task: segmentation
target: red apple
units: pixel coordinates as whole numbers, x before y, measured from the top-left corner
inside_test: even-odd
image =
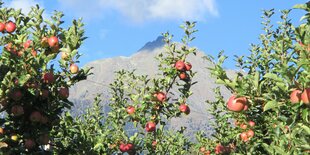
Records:
[[[301,97],[302,91],[296,89],[292,91],[290,95],[290,99],[291,103],[296,104],[294,103],[299,103],[301,101]]]
[[[124,143],[120,144],[120,147],[119,148],[121,152],[130,152],[134,150],[134,145],[130,143],[126,144],[122,144]]]
[[[236,96],[234,95],[230,97],[227,103],[227,108],[232,111],[239,112],[243,110],[244,110],[245,106],[247,103],[247,99],[244,97],[242,97],[236,98]]]
[[[27,40],[23,45],[24,49],[25,49],[29,48],[32,42],[31,40]]]
[[[175,68],[180,71],[183,71],[185,67],[185,63],[181,60],[178,60],[175,64]]]
[[[135,113],[135,107],[131,106],[128,106],[126,109],[127,113],[130,115]]]
[[[29,150],[34,148],[35,146],[35,142],[31,139],[26,139],[25,142],[24,147],[25,145],[25,148]]]
[[[134,150],[134,145],[130,143],[128,143],[126,147],[128,151],[126,152],[130,152]]]
[[[241,130],[242,129],[247,129],[247,125],[243,123],[240,125]]]
[[[43,76],[43,82],[47,84],[49,84],[53,83],[55,79],[54,80],[54,76],[53,72],[46,72],[48,73],[44,73]]]
[[[4,32],[5,28],[5,24],[1,22],[0,23],[0,32]]]
[[[70,67],[70,71],[72,74],[76,74],[79,70],[79,67],[75,64],[71,64]]]
[[[11,109],[11,113],[15,116],[19,116],[24,114],[24,110],[22,106],[18,105],[14,105]]]
[[[149,132],[154,132],[156,129],[156,124],[153,122],[151,121],[147,123],[145,127],[146,131]]]
[[[66,87],[61,87],[59,90],[59,95],[61,99],[67,99],[69,96],[69,89]]]
[[[121,152],[127,152],[126,144],[120,144],[120,147],[119,148]]]
[[[188,105],[184,104],[181,104],[179,107],[179,109],[182,113],[189,114],[190,112],[190,107],[189,109]]]
[[[161,102],[164,102],[166,99],[166,94],[162,92],[158,92],[156,96],[157,100]]]
[[[302,100],[304,104],[310,105],[310,88],[305,88],[307,89],[304,89],[303,93],[301,95],[301,100]]]
[[[240,135],[241,140],[245,142],[248,141],[248,137],[247,132],[242,132]]]
[[[16,27],[15,23],[11,21],[7,22],[5,26],[5,30],[9,33],[11,33],[15,31]]]
[[[34,113],[33,111],[29,117],[30,121],[35,122],[40,122],[42,116],[40,112],[36,111],[34,111]]]
[[[54,47],[58,45],[59,41],[57,37],[55,36],[50,36],[52,37],[48,38],[48,43],[50,47]]]
[[[22,90],[16,89],[15,89],[11,92],[10,96],[14,101],[18,101],[22,99],[23,95],[24,94],[20,91]]]
[[[248,124],[252,127],[256,126],[255,125],[255,122],[253,121],[249,121]]]
[[[246,133],[248,138],[252,138],[254,135],[255,134],[253,130],[248,130]]]
[[[225,151],[225,147],[223,145],[219,144],[217,144],[217,146],[215,148],[215,154],[223,154]]]
[[[185,72],[181,72],[179,75],[179,77],[182,81],[183,80],[187,79],[187,76]]]
[[[192,67],[191,63],[187,62],[186,64],[185,62],[185,69],[186,71],[190,71]]]

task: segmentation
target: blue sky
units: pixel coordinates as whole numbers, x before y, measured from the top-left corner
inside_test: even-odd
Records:
[[[86,36],[89,37],[85,42],[80,51],[83,55],[81,58],[81,66],[90,61],[118,56],[129,56],[134,53],[143,46],[146,42],[154,40],[163,32],[168,31],[175,36],[174,40],[179,41],[183,34],[179,26],[184,20],[198,21],[196,28],[200,31],[196,34],[197,39],[191,44],[208,54],[215,55],[221,50],[225,50],[225,53],[230,56],[230,60],[226,64],[226,68],[233,68],[232,55],[247,55],[250,43],[258,43],[258,37],[262,32],[261,21],[262,9],[269,9],[274,8],[277,13],[274,20],[278,20],[280,15],[279,10],[291,8],[295,4],[308,2],[305,0],[231,0],[85,0],[56,0],[52,1],[36,0],[5,0],[7,6],[18,8],[22,8],[25,12],[29,11],[30,6],[39,3],[46,11],[45,15],[49,16],[53,10],[58,10],[64,12],[65,16],[64,21],[69,25],[72,19],[82,17],[85,23]],[[301,16],[305,12],[293,10],[290,17],[293,18],[293,22],[297,24]]]

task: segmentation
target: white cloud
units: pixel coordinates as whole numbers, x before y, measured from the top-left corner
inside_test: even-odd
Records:
[[[9,1],[5,3],[7,7],[9,7],[17,9],[22,9],[22,13],[27,14],[31,11],[31,7],[37,5],[35,4],[39,4],[41,3],[34,1],[36,0],[12,0],[14,1]]]
[[[124,16],[135,22],[141,22],[149,20],[168,20],[204,20],[206,15],[217,16],[219,15],[216,5],[215,0],[95,0],[91,1],[79,0],[58,0],[59,3],[67,9],[74,11],[77,15],[88,19],[93,18],[101,17],[110,11],[116,11],[120,13]]]
[[[24,14],[28,14],[31,10],[31,7],[36,6],[34,5],[39,4],[40,8],[43,9],[44,9],[44,6],[43,1],[39,0],[14,0],[10,1],[5,1],[5,6],[8,7],[18,9],[22,9],[22,13]],[[49,17],[48,13],[46,13],[46,9],[42,16],[45,18]]]

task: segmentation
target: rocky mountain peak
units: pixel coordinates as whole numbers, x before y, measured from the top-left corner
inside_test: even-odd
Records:
[[[153,51],[154,49],[163,47],[165,45],[164,38],[163,36],[158,36],[156,40],[148,42],[140,49],[139,48],[138,52],[143,51]]]

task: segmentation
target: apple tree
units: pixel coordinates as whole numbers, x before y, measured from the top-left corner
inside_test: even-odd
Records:
[[[221,51],[216,59],[211,56],[205,57],[215,65],[209,68],[217,83],[223,85],[231,91],[232,95],[228,100],[224,100],[219,89],[215,89],[216,95],[216,101],[208,101],[211,105],[210,112],[214,117],[214,121],[213,126],[216,132],[210,137],[206,137],[203,132],[198,132],[196,136],[199,143],[196,144],[196,150],[202,154],[227,154],[231,153],[240,154],[307,154],[310,150],[310,101],[310,73],[310,18],[309,14],[310,10],[310,2],[294,6],[297,9],[301,9],[306,12],[298,26],[294,26],[288,16],[292,10],[285,10],[281,11],[281,19],[277,27],[273,26],[270,18],[274,15],[274,10],[267,10],[263,12],[263,29],[265,33],[259,36],[261,43],[256,45],[251,45],[250,55],[246,56],[236,56],[236,67],[240,69],[235,72],[235,78],[229,78],[223,66],[223,64],[227,58]]]
[[[121,70],[116,72],[115,80],[110,85],[110,100],[108,104],[110,110],[106,114],[102,113],[99,98],[95,99],[94,106],[85,113],[78,117],[74,118],[70,113],[66,113],[57,129],[54,130],[59,136],[54,140],[58,146],[55,150],[58,154],[118,154],[122,153],[133,154],[187,154],[190,150],[192,144],[184,134],[185,128],[180,128],[173,131],[167,128],[168,122],[173,118],[190,114],[190,103],[186,101],[191,94],[190,87],[196,83],[192,79],[196,73],[192,71],[192,65],[187,60],[188,55],[195,54],[196,48],[191,47],[187,44],[194,39],[193,34],[196,30],[194,29],[195,23],[189,22],[185,22],[183,28],[185,35],[180,43],[171,42],[172,36],[168,33],[163,34],[166,43],[165,50],[156,57],[159,64],[157,73],[155,77],[151,77],[147,75],[139,75],[132,71]]]
[[[0,101],[1,105],[0,109],[1,113],[0,124],[0,152],[6,154],[29,154],[44,153],[44,146],[49,145],[53,145],[53,137],[50,133],[53,127],[59,125],[60,116],[65,108],[70,108],[73,104],[68,100],[69,94],[69,87],[73,85],[77,82],[86,78],[89,73],[89,69],[79,69],[77,65],[80,56],[78,49],[85,38],[84,36],[83,23],[79,20],[73,20],[72,25],[64,28],[62,19],[63,13],[55,11],[49,20],[42,17],[44,10],[40,9],[38,5],[31,8],[31,11],[27,14],[23,14],[20,9],[2,7],[3,3],[0,1],[0,45],[2,49],[0,59]]]

